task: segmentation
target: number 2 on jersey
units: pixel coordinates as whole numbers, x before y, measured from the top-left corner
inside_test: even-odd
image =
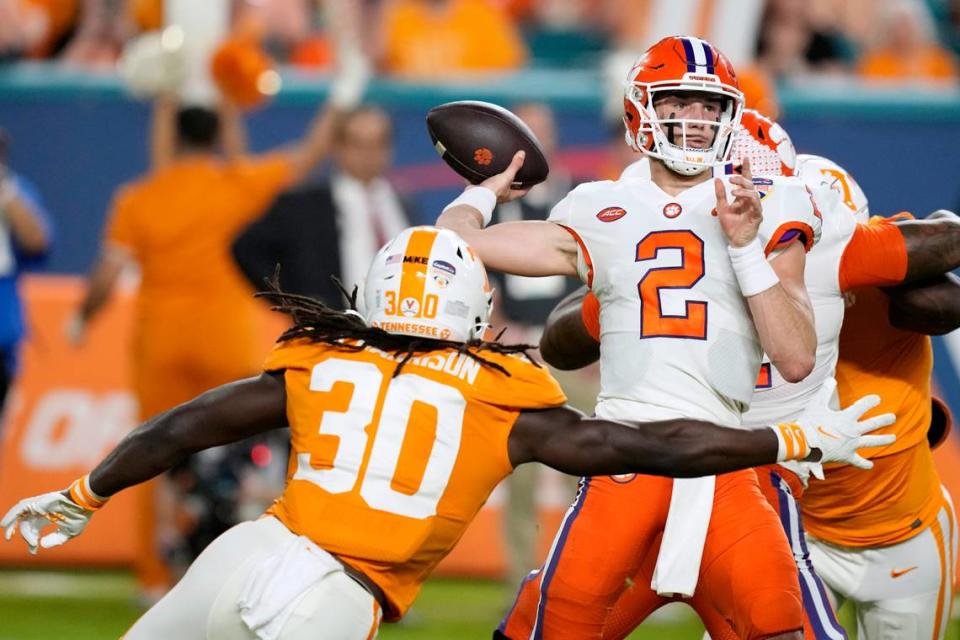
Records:
[[[319,456],[318,465],[311,461],[313,452],[296,450],[297,469],[292,479],[308,481],[333,494],[350,492],[360,478],[365,456],[368,456],[359,489],[362,498],[372,508],[412,518],[422,519],[435,515],[438,503],[446,487],[459,451],[466,401],[458,389],[411,373],[403,373],[389,381],[377,425],[372,425],[384,375],[373,363],[331,358],[315,365],[311,374],[310,390],[318,392],[331,392],[337,382],[351,383],[353,387],[345,408],[324,411],[319,428],[319,436],[337,436],[334,453]],[[406,436],[415,404],[424,405],[435,418],[435,433],[428,451],[410,451]],[[415,482],[407,469],[400,469],[401,456],[407,459],[417,454],[427,458],[418,485],[412,491],[406,486]],[[368,453],[368,433],[373,433],[373,441]],[[398,482],[400,475],[407,482]]]
[[[666,290],[690,289],[704,276],[705,268],[703,240],[690,230],[652,231],[638,243],[636,249],[636,262],[642,262],[657,259],[660,251],[666,249],[675,249],[680,251],[680,266],[651,267],[637,284],[641,302],[641,338],[660,337],[706,339],[707,302],[686,300],[684,315],[665,315],[662,308],[661,291]]]

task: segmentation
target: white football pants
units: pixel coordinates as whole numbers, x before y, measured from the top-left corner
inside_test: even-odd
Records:
[[[296,536],[277,519],[269,516],[255,521],[238,524],[221,535],[204,550],[177,585],[133,625],[122,640],[258,640],[258,636],[250,630],[240,617],[238,606],[239,597],[252,571]],[[292,611],[275,640],[368,640],[376,636],[381,614],[379,606],[369,592],[341,569],[322,578],[295,599]]]
[[[864,640],[898,640],[903,639],[942,640],[947,629],[953,597],[953,579],[956,567],[957,541],[956,522],[949,494],[944,490],[945,505],[941,510],[936,521],[913,538],[892,546],[872,548],[846,548],[825,543],[808,536],[810,556],[817,573],[827,586],[838,609],[847,599],[855,603],[859,639]]]

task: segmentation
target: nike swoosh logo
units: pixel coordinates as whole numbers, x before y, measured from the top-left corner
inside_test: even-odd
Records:
[[[827,437],[833,439],[840,439],[839,437],[835,435],[824,430],[822,426],[818,426],[817,429],[818,432]]]
[[[917,566],[913,566],[903,570],[898,571],[894,569],[890,571],[890,576],[895,579],[900,577],[918,568]]]

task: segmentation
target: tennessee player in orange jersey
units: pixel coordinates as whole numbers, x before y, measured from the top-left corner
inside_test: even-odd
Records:
[[[871,224],[857,226],[841,246],[837,287],[852,293],[839,342],[840,362],[836,365],[841,399],[861,393],[869,385],[884,394],[884,407],[899,416],[889,431],[898,434],[897,444],[870,453],[882,475],[874,479],[827,468],[827,482],[812,481],[805,494],[800,479],[789,470],[774,467],[757,474],[777,480],[760,486],[792,531],[802,583],[813,580],[809,558],[828,586],[835,604],[850,598],[857,602],[860,637],[881,638],[892,632],[908,634],[902,637],[943,638],[949,613],[955,539],[950,500],[941,490],[927,442],[928,426],[942,433],[947,416],[930,397],[931,349],[924,334],[943,333],[960,325],[960,289],[954,276],[940,274],[960,264],[960,220],[946,212],[922,221],[873,220]],[[540,346],[543,356],[555,367],[569,369],[586,365],[598,357],[599,308],[592,296],[580,291],[561,303],[552,315]],[[856,184],[840,167],[821,159],[800,156],[801,171],[822,178],[841,195],[839,212],[866,220],[866,201]],[[804,592],[808,638],[839,638],[845,633],[832,620],[825,592],[820,599],[813,581]],[[616,603],[604,631],[604,637],[623,638],[642,618],[640,595],[635,589]],[[714,609],[696,598],[692,601],[715,639],[737,637]],[[811,535],[809,553],[795,502],[802,496],[803,519]],[[919,283],[878,290],[863,287],[868,284],[892,285],[905,281]],[[824,249],[830,251],[829,214],[825,211]],[[922,558],[926,571],[913,570],[909,557]],[[817,309],[821,292],[814,286],[810,294]],[[898,570],[884,567],[899,561],[906,566]],[[818,310],[818,334],[825,315]],[[816,265],[817,245],[808,264]],[[770,379],[760,386],[772,387]]]
[[[151,478],[190,453],[290,424],[291,449],[285,493],[258,520],[237,525],[210,544],[178,585],[131,628],[125,639],[370,639],[382,620],[401,619],[437,563],[451,550],[494,487],[519,464],[536,460],[574,474],[645,473],[697,476],[786,459],[859,462],[854,449],[890,443],[894,438],[861,435],[892,420],[888,415],[857,423],[857,416],[879,400],[868,398],[841,412],[828,410],[829,386],[796,423],[753,430],[726,429],[706,422],[681,419],[640,425],[588,418],[564,405],[564,395],[549,373],[525,355],[526,345],[508,346],[482,341],[492,297],[483,266],[470,247],[450,231],[418,226],[404,232],[381,250],[367,275],[361,311],[338,312],[308,298],[275,292],[270,295],[295,321],[268,358],[262,375],[220,387],[153,419],[132,432],[95,469],[64,490],[20,501],[0,521],[8,540],[18,529],[32,550],[56,546],[81,533],[89,518],[116,492]]]

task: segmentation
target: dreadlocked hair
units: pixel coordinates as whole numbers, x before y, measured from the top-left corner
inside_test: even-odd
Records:
[[[284,292],[279,285],[279,273],[275,273],[272,279],[266,279],[267,290],[255,293],[255,297],[266,299],[273,304],[272,310],[285,313],[291,317],[293,325],[278,338],[277,342],[285,342],[297,339],[305,339],[317,343],[324,343],[345,351],[360,351],[369,346],[394,355],[399,361],[392,377],[396,377],[407,362],[414,356],[444,349],[454,349],[484,366],[509,376],[509,371],[498,363],[484,358],[480,352],[487,351],[502,354],[521,354],[535,366],[540,366],[529,352],[534,346],[526,344],[503,345],[498,341],[505,330],[500,330],[493,342],[476,339],[464,342],[427,338],[419,338],[391,333],[377,327],[369,327],[357,309],[356,302],[358,291],[356,285],[349,294],[339,279],[331,275],[332,280],[348,304],[347,310],[335,310],[319,300],[308,296]]]

